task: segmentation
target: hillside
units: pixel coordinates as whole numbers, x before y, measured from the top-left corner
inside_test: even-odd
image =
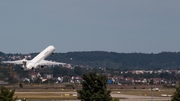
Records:
[[[91,67],[95,68],[102,67],[110,68],[127,69],[179,69],[180,67],[180,52],[163,52],[156,54],[150,53],[152,54],[138,53],[117,53],[113,52],[95,51],[91,51],[89,52],[76,52],[60,53],[56,53],[52,55],[47,58],[48,60],[52,60],[57,61],[69,63],[75,65],[79,65],[87,67]],[[22,59],[23,57],[28,54],[7,54],[0,52],[0,60],[9,60],[8,56],[20,56]],[[38,53],[30,53],[33,58]]]

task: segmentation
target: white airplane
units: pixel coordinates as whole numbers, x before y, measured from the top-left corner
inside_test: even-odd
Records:
[[[66,63],[55,62],[44,60],[46,58],[54,52],[55,48],[55,47],[51,45],[49,46],[40,53],[35,57],[31,60],[25,60],[27,59],[12,61],[2,61],[2,63],[7,63],[18,64],[22,64],[22,69],[27,70],[31,70],[35,69],[39,67],[43,68],[46,64],[47,66],[58,65],[65,65]]]

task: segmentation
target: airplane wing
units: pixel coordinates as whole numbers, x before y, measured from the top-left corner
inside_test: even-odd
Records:
[[[47,66],[56,65],[65,65],[67,63],[56,62],[45,60],[43,60],[39,62],[39,65],[49,65]]]
[[[25,62],[31,62],[29,60],[23,59],[24,60],[20,60],[10,61],[3,61],[0,63],[4,63],[15,64],[19,64],[17,65],[22,64]]]
[[[6,63],[15,64],[23,64],[23,60],[17,60],[15,61],[2,61],[2,63]]]

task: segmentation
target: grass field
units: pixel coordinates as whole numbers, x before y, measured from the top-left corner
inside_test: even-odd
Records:
[[[8,86],[8,88],[16,90],[15,95],[16,96],[19,98],[36,99],[77,99],[77,96],[73,96],[73,93],[76,93],[76,90],[71,88],[64,88],[64,86],[62,85],[54,85],[56,86],[48,85],[32,85],[34,86],[28,85],[24,85],[23,88],[19,88],[19,86],[17,85],[10,85],[12,86]],[[152,96],[160,97],[161,95],[162,94],[173,95],[173,92],[176,90],[174,89],[166,89],[160,88],[160,91],[151,91],[147,86],[146,89],[142,89],[142,87],[138,87],[141,89],[124,89],[125,87],[122,89],[122,85],[121,87],[115,89],[111,87],[110,89],[112,92],[110,93],[114,94],[118,93],[130,95],[145,96]]]
[[[162,89],[159,91],[152,91],[148,89],[122,89],[118,90],[113,90],[112,93],[116,93],[120,92],[122,94],[132,95],[143,96],[153,96],[151,95],[158,97],[162,96],[160,95],[162,94],[173,95],[173,91],[174,93],[175,89]]]
[[[60,89],[17,89],[15,95],[16,96],[18,96],[18,98],[22,98],[35,99],[77,99],[77,96],[73,96],[73,93],[77,92],[75,91],[77,90],[64,89],[66,90]],[[175,89],[163,89],[159,91],[152,91],[148,89],[115,89],[114,91],[113,89],[111,93],[114,94],[118,93],[130,95],[145,96],[150,96],[154,95],[152,96],[160,97],[162,93],[163,94],[172,95]]]

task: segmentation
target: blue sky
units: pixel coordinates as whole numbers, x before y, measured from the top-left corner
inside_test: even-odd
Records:
[[[61,53],[77,51],[105,51],[123,53],[139,52],[146,53],[158,53],[163,51],[178,52],[180,51],[180,0],[109,0],[91,0],[87,1],[83,0],[28,0],[9,1],[5,0],[0,2],[0,51],[7,53],[25,53],[40,52],[49,45],[54,45],[56,48],[56,52],[61,52]]]

